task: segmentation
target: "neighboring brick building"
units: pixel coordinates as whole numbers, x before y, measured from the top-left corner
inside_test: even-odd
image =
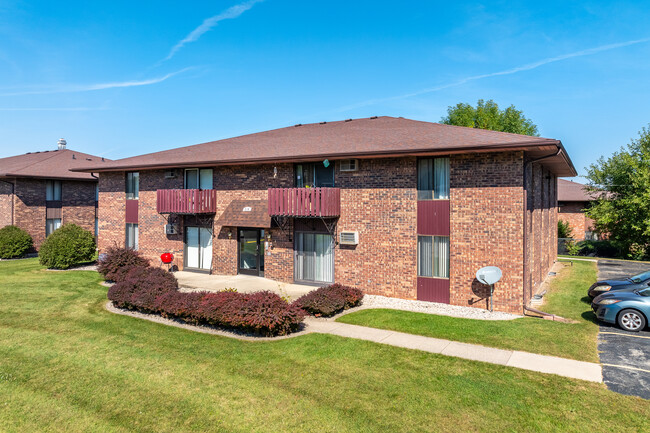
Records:
[[[98,164],[105,162],[103,158],[67,149],[63,140],[57,150],[36,152],[0,159],[0,227],[15,225],[29,232],[37,249],[49,233],[65,223],[74,223],[94,233],[96,221],[97,176],[87,173],[71,172],[70,169],[93,163]]]
[[[575,169],[558,140],[415,121],[401,118],[379,117],[290,127],[119,160],[103,164],[88,164],[84,171],[100,172],[99,195],[99,250],[115,244],[134,246],[155,263],[162,252],[173,252],[177,268],[225,274],[249,273],[287,282],[340,283],[356,286],[368,293],[408,299],[418,299],[486,308],[488,290],[475,279],[476,270],[489,264],[502,268],[504,277],[496,286],[494,301],[495,310],[520,313],[538,284],[543,280],[556,257],[557,176],[575,176]]]
[[[572,230],[572,237],[577,241],[586,240],[594,240],[598,237],[594,232],[594,227],[593,220],[588,217],[585,212],[589,205],[594,199],[593,195],[585,190],[585,185],[563,179],[558,179],[558,202],[559,214],[558,218],[569,223],[569,225]]]

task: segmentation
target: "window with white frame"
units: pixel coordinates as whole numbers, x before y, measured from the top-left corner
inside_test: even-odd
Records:
[[[46,180],[46,201],[61,201],[61,193],[62,189],[60,180]]]
[[[449,199],[450,180],[450,165],[449,158],[424,158],[418,160],[417,187],[417,196],[418,200],[426,200]]]
[[[417,243],[418,257],[418,276],[426,277],[449,278],[449,236],[425,236],[419,235]]]
[[[139,172],[126,172],[126,182],[125,186],[126,198],[128,200],[134,200],[139,199]]]
[[[127,223],[125,231],[125,247],[135,250],[138,250],[139,238],[138,228],[138,224]]]

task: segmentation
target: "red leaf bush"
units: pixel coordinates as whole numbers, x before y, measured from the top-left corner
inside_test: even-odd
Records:
[[[158,268],[132,266],[127,268],[128,270],[125,274],[122,280],[114,284],[108,291],[108,297],[115,302],[115,305],[121,308],[137,309],[144,312],[158,312],[154,309],[156,298],[161,295],[178,289],[178,284],[176,278],[170,273]]]
[[[229,291],[213,293],[201,292],[184,293],[178,291],[178,284],[173,275],[159,268],[145,268],[135,266],[126,271],[123,280],[116,283],[108,290],[108,297],[116,307],[130,309],[148,313],[157,313],[167,318],[179,319],[192,324],[205,324],[234,329],[267,336],[285,335],[298,329],[306,314],[298,305],[288,303],[277,294],[270,292],[259,292],[247,294]]]
[[[117,282],[127,274],[124,268],[136,266],[137,267],[149,267],[149,261],[144,258],[135,250],[126,248],[109,247],[104,254],[102,254],[98,263],[98,272],[104,275],[105,279],[108,280]]]
[[[361,290],[351,287],[338,284],[322,287],[303,296],[296,300],[293,304],[301,308],[311,315],[329,317],[345,309],[348,309],[358,305],[364,296]]]

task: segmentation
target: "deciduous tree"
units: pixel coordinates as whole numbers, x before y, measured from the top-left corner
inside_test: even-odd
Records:
[[[524,116],[522,111],[517,109],[512,105],[504,110],[500,110],[497,104],[492,100],[485,101],[479,98],[476,108],[466,103],[460,103],[455,106],[448,107],[447,116],[441,119],[441,123],[445,124],[477,128],[535,136],[539,136],[537,127],[532,121]]]

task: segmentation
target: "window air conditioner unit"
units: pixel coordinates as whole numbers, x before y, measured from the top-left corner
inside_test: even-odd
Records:
[[[359,241],[359,235],[357,231],[342,231],[339,235],[339,243],[343,245],[358,245]]]
[[[174,170],[170,170],[172,171],[166,171],[165,174],[165,178],[168,179],[176,178],[176,171]]]
[[[345,160],[341,160],[340,165],[340,171],[345,172],[350,172],[357,171],[358,169],[358,159],[347,159]]]
[[[165,234],[168,235],[173,235],[178,233],[177,228],[175,225],[171,224],[166,224],[165,227]]]

